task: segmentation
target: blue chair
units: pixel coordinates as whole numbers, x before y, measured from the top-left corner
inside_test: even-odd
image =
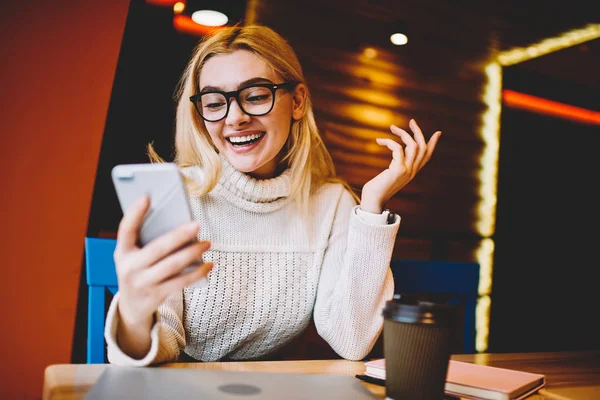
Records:
[[[461,351],[466,354],[476,353],[475,341],[476,335],[476,327],[475,320],[478,295],[479,275],[480,265],[475,262],[458,262],[392,259],[391,268],[395,284],[395,294],[403,294],[437,298],[458,305],[461,310],[464,323],[464,338]]]
[[[118,284],[113,256],[116,245],[116,239],[91,238],[85,237],[85,244],[86,278],[88,288],[88,313],[87,336],[87,363],[105,363],[105,347],[104,332],[106,312],[105,303],[107,290],[114,295],[118,289]]]

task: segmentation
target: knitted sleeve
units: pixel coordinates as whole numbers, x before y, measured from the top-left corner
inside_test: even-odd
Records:
[[[397,216],[395,222],[389,225],[371,224],[359,217],[356,213],[357,206],[349,193],[345,190],[336,209],[327,249],[325,251],[314,311],[314,319],[316,328],[321,337],[343,358],[351,360],[359,360],[364,358],[374,345],[383,327],[383,318],[381,314],[386,301],[392,298],[394,290],[393,277],[389,266],[401,217]]]
[[[185,335],[182,323],[183,302],[182,291],[171,295],[159,306],[157,314],[157,321],[151,331],[151,347],[147,355],[141,359],[134,359],[123,352],[120,348],[117,341],[116,334],[119,318],[117,310],[117,306],[119,299],[119,292],[115,295],[112,301],[106,318],[105,337],[107,344],[107,357],[109,362],[116,365],[127,366],[146,366],[163,362],[174,361],[178,358],[181,349],[185,347]]]

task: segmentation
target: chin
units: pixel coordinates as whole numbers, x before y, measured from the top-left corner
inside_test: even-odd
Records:
[[[234,154],[226,157],[229,163],[235,168],[239,171],[245,173],[249,174],[253,172],[261,167],[261,165],[256,163],[255,160],[246,160],[239,156]]]

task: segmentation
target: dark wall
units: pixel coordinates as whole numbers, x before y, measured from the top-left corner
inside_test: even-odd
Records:
[[[142,0],[133,0],[131,4],[115,78],[100,155],[88,230],[89,237],[115,232],[122,214],[112,184],[110,173],[113,166],[122,163],[134,163],[149,162],[146,153],[146,145],[153,141],[158,154],[170,161],[173,155],[174,115],[175,110],[174,95],[177,84],[193,48],[198,38],[177,33],[172,25],[173,13],[170,7],[162,7],[149,5]]]
[[[500,148],[496,246],[494,263],[489,352],[496,352],[584,350],[600,348],[600,330],[597,323],[598,305],[596,271],[600,265],[598,254],[600,207],[598,151],[600,147],[600,126],[584,124],[505,107],[502,113],[501,143]],[[600,106],[600,97],[597,88],[582,86],[552,78],[526,69],[518,65],[504,70],[504,88],[510,89],[598,111]]]

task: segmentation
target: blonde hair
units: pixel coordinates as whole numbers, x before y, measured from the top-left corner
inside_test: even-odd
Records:
[[[272,29],[262,25],[250,25],[225,28],[204,39],[196,46],[179,83],[176,94],[177,106],[175,126],[175,162],[180,167],[201,166],[204,171],[204,182],[187,181],[189,193],[194,196],[200,196],[212,190],[218,181],[222,168],[219,155],[205,127],[204,121],[197,113],[189,97],[198,92],[200,73],[207,60],[217,55],[229,54],[237,50],[249,50],[268,63],[284,81],[305,82],[301,65],[294,51],[287,41]],[[314,116],[310,94],[307,87],[304,113],[301,118],[292,122],[290,133],[282,161],[291,173],[291,199],[295,201],[307,212],[309,195],[325,182],[340,182],[357,198],[346,182],[337,177],[332,159],[321,138]],[[159,162],[163,161],[149,143],[148,154],[152,161]]]

